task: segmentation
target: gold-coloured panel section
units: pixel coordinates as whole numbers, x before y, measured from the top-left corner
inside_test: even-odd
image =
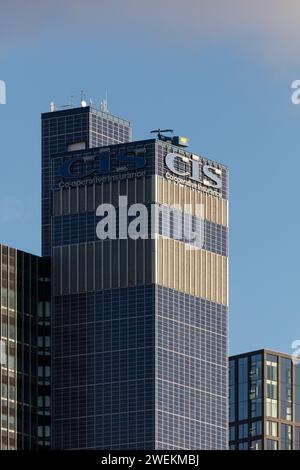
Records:
[[[157,176],[156,177],[156,202],[160,204],[170,205],[179,204],[182,206],[185,204],[191,204],[191,213],[196,216],[196,204],[203,204],[204,208],[204,218],[218,224],[226,226],[228,225],[228,200],[223,199],[212,196],[200,191],[194,191],[187,187],[181,186],[175,183]]]
[[[228,261],[226,257],[204,250],[187,250],[187,245],[180,241],[159,236],[157,240],[156,259],[157,266],[155,282],[169,288],[178,290],[185,293],[207,299],[227,306],[228,302],[227,287],[227,265]]]

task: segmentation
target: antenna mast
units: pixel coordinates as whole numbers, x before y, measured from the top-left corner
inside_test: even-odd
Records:
[[[100,107],[101,111],[108,113],[109,112],[108,109],[108,94],[106,89],[105,99],[102,100],[100,104]]]

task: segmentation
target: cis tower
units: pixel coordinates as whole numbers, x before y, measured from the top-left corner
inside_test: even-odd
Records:
[[[132,142],[130,122],[90,107],[84,107],[42,114],[43,228],[43,254],[52,258],[52,311],[51,316],[52,338],[52,449],[226,449],[227,445],[228,296],[227,275],[227,169],[222,165],[190,152],[173,139],[159,138]],[[119,196],[127,196],[129,205],[142,202],[148,209],[152,203],[167,209],[176,204],[178,216],[185,212],[185,204],[189,204],[188,216],[192,227],[197,220],[196,204],[203,204],[204,241],[200,249],[188,250],[186,241],[178,238],[173,227],[167,232],[161,217],[154,228],[155,237],[98,240],[96,233],[98,218],[95,211],[100,204],[110,203],[119,211]],[[99,162],[104,160],[109,163],[104,171]]]

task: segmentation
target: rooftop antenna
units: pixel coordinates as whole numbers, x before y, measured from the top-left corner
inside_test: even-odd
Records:
[[[55,112],[55,110],[56,110],[54,101],[51,101],[50,104],[50,112]]]
[[[81,105],[82,107],[86,107],[87,106],[86,97],[86,96],[83,92],[83,90],[81,90]]]
[[[158,139],[163,140],[164,140],[166,136],[163,135],[163,133],[172,133],[174,132],[173,129],[162,129],[158,128],[158,129],[150,131],[150,133],[157,133],[157,135]]]
[[[106,112],[108,112],[108,98],[107,89],[106,92],[105,99],[101,101],[100,106],[101,111]]]
[[[64,109],[69,109],[73,108],[73,95],[71,95],[70,98],[69,103],[65,105],[62,105],[61,108]]]

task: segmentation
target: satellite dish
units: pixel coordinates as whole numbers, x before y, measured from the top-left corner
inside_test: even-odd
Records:
[[[87,106],[87,102],[84,100],[81,101],[81,106],[84,107],[86,107]]]

